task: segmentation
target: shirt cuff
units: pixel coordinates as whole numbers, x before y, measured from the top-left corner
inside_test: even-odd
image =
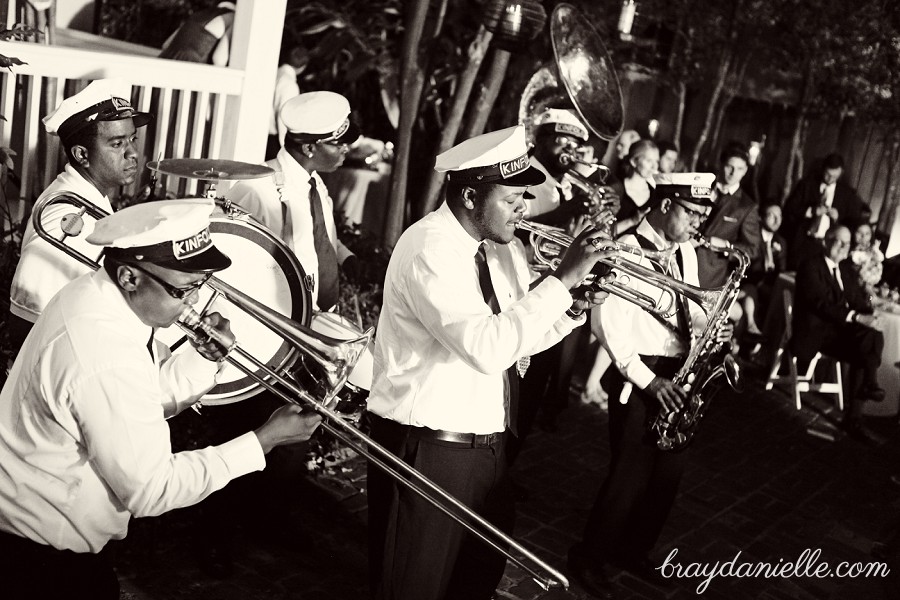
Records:
[[[645,390],[650,384],[656,376],[655,373],[640,360],[634,360],[626,369],[626,377],[631,381],[640,389]]]
[[[540,288],[547,289],[547,294],[548,298],[552,298],[554,303],[558,302],[560,306],[560,313],[565,312],[573,303],[572,295],[559,278],[552,274],[544,278],[534,289]]]
[[[266,462],[263,450],[255,433],[251,431],[225,443],[218,446],[218,450],[227,467],[232,480],[252,472],[264,469]]]

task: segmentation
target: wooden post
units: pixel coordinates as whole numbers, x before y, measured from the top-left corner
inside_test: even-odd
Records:
[[[242,0],[237,2],[232,34],[229,67],[243,71],[244,75],[241,94],[228,100],[224,121],[226,125],[220,156],[213,156],[209,158],[227,157],[235,160],[258,163],[263,161],[273,103],[275,81],[287,0]]]

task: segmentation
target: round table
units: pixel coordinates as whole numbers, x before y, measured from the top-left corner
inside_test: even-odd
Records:
[[[875,303],[879,326],[884,335],[885,344],[878,376],[879,385],[885,390],[885,400],[879,403],[867,402],[863,404],[863,413],[872,416],[895,416],[900,408],[900,305],[876,299]]]

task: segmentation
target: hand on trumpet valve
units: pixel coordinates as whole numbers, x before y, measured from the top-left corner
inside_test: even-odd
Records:
[[[604,286],[611,283],[615,280],[615,274],[611,272],[607,272],[604,276],[596,278],[590,283],[582,284],[570,291],[573,298],[573,308],[581,311],[585,311],[602,304],[609,297],[609,292],[604,289]]]
[[[230,321],[219,313],[214,311],[200,318],[195,312],[193,320],[183,317],[186,324],[194,329],[196,334],[189,342],[206,360],[215,361],[222,359],[234,348],[236,341],[230,329]]]
[[[656,376],[647,387],[646,392],[658,401],[663,411],[667,413],[679,410],[683,407],[683,400],[687,399],[687,392],[680,386],[674,383],[672,380],[658,376]]]
[[[302,442],[309,439],[321,422],[322,417],[314,412],[305,412],[298,406],[289,404],[281,407],[272,413],[267,422],[254,431],[265,454],[277,446]]]
[[[562,256],[554,274],[570,290],[579,285],[590,273],[597,261],[606,258],[610,258],[616,254],[614,243],[607,232],[590,227],[579,234],[572,242]]]

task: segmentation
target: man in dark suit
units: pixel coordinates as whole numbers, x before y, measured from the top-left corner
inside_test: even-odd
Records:
[[[761,235],[757,257],[752,260],[741,288],[743,294],[742,305],[747,318],[746,333],[753,335],[760,335],[758,318],[763,317],[768,309],[772,290],[779,273],[786,270],[787,246],[783,237],[778,231],[782,223],[782,210],[779,204],[769,203],[761,209],[762,225],[760,231]]]
[[[848,393],[845,403],[843,424],[848,433],[856,437],[865,437],[861,424],[861,405],[864,400],[881,401],[885,392],[878,386],[877,373],[884,344],[883,334],[877,328],[877,321],[867,295],[861,287],[851,265],[846,262],[851,242],[850,229],[840,224],[828,229],[823,239],[824,249],[801,264],[797,274],[793,316],[793,334],[790,342],[792,351],[797,360],[799,369],[803,371],[817,352],[833,357],[849,366],[850,372],[845,389]]]
[[[760,220],[756,202],[741,189],[741,181],[749,168],[749,157],[745,148],[738,145],[729,145],[720,157],[720,166],[715,194],[715,205],[701,232],[704,237],[715,247],[724,247],[731,244],[747,253],[751,260],[758,256],[760,243]],[[729,259],[722,254],[703,247],[697,247],[700,286],[705,288],[721,286],[726,280],[730,271]]]
[[[842,224],[852,229],[860,222],[865,204],[859,197],[855,189],[840,180],[844,169],[844,160],[839,154],[833,153],[824,158],[821,169],[800,181],[784,203],[784,235],[791,245],[791,252],[788,258],[788,266],[793,270],[807,258],[817,254],[826,231],[834,224]]]

